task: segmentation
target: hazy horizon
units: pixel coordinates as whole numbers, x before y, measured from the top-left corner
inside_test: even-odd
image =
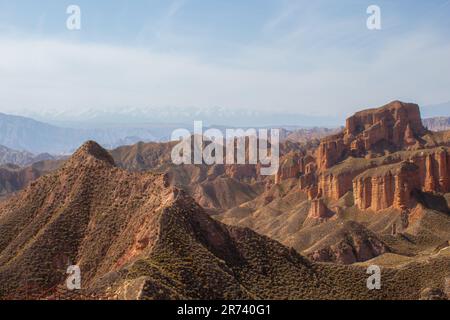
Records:
[[[207,126],[248,127],[271,127],[278,126],[282,128],[294,127],[299,128],[311,128],[315,127],[330,128],[337,128],[343,126],[346,119],[353,114],[332,114],[324,116],[310,116],[305,114],[260,112],[253,110],[233,110],[229,112],[225,109],[211,108],[207,109],[195,108],[173,108],[169,109],[161,108],[132,108],[116,110],[103,109],[99,110],[91,109],[56,112],[57,110],[52,111],[32,110],[22,110],[18,112],[2,113],[6,115],[23,117],[56,126],[70,128],[144,127],[150,126],[192,126],[193,121],[203,121]],[[422,119],[450,116],[450,102],[446,103],[420,107]],[[358,111],[369,108],[382,106],[370,106],[358,109]]]
[[[450,7],[450,1],[439,0],[423,3],[376,1],[381,10],[381,30],[367,30],[366,21],[369,16],[366,11],[371,1],[346,1],[345,5],[330,1],[237,1],[210,1],[206,3],[196,0],[153,1],[94,3],[83,0],[75,2],[81,8],[81,30],[70,31],[66,28],[67,6],[74,3],[63,1],[57,4],[52,1],[23,1],[16,3],[0,0],[0,98],[0,112],[50,119],[56,121],[79,120],[76,115],[103,114],[121,114],[135,110],[169,110],[180,113],[195,109],[203,115],[211,110],[221,110],[225,113],[272,115],[305,115],[315,118],[328,117],[335,124],[354,112],[364,108],[380,106],[394,100],[414,102],[424,106],[450,101],[450,45],[448,38],[450,23],[445,13]]]

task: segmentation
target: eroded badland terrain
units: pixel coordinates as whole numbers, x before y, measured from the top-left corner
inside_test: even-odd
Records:
[[[436,297],[444,298],[449,295],[450,263],[450,131],[432,132],[423,127],[418,105],[396,101],[382,107],[359,112],[348,119],[342,132],[320,139],[288,139],[280,145],[280,169],[275,178],[260,175],[261,165],[173,165],[170,156],[174,143],[140,143],[107,151],[93,141],[87,142],[67,160],[50,160],[32,167],[1,172],[5,191],[0,207],[0,298],[81,298],[158,299],[414,299]],[[65,290],[67,265],[78,265],[82,273],[82,289],[79,293]],[[367,267],[377,264],[382,270],[382,286],[380,290],[367,290]]]

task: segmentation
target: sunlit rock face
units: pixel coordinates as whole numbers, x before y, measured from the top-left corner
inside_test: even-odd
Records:
[[[354,156],[361,157],[379,148],[383,148],[398,149],[406,147],[411,147],[419,144],[418,137],[422,136],[426,131],[422,124],[418,105],[395,101],[387,105],[377,109],[371,109],[359,112],[347,119],[344,131],[340,134],[326,138],[321,143],[317,151],[317,162],[319,170],[324,170],[331,167],[348,156]]]
[[[368,170],[354,179],[353,186],[355,204],[361,209],[371,209],[375,211],[386,209],[391,207],[401,209],[415,206],[415,201],[412,195],[413,191],[420,188],[419,167],[410,162],[403,162],[401,163],[372,169]]]

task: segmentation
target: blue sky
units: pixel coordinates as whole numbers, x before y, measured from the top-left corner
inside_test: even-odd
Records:
[[[450,99],[450,0],[417,1],[397,0],[383,1],[345,0],[341,1],[265,0],[210,0],[86,1],[26,0],[0,1],[0,111],[17,113],[40,112],[68,114],[74,110],[114,110],[126,107],[147,108],[170,106],[208,108],[214,107],[320,115],[339,113],[348,114],[364,107],[381,105],[393,99],[400,99],[426,104],[442,103]],[[66,7],[71,4],[80,5],[82,29],[78,31],[66,30]],[[382,30],[366,29],[367,7],[374,3],[381,8]]]

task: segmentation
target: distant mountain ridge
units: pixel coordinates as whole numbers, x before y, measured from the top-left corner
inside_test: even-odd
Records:
[[[295,111],[291,112],[281,112],[275,107],[271,110],[236,109],[225,107],[217,107],[203,108],[192,106],[184,107],[163,106],[165,107],[126,107],[118,109],[104,108],[83,108],[75,110],[24,110],[22,114],[27,117],[58,126],[78,128],[93,127],[99,127],[99,124],[121,124],[126,123],[135,127],[145,122],[166,124],[181,123],[191,123],[197,120],[201,120],[207,125],[232,126],[246,127],[277,126],[286,127],[290,125],[303,128],[322,127],[334,128],[340,126],[345,120],[345,115],[340,113],[324,115],[314,115],[302,114]],[[438,104],[420,106],[422,118],[427,118],[445,116],[450,116],[450,101]]]
[[[0,165],[8,164],[25,165],[31,163],[34,156],[33,154],[27,151],[19,151],[8,148],[4,146],[0,145]]]
[[[0,165],[11,164],[21,166],[25,166],[33,164],[33,163],[45,160],[52,160],[56,158],[48,153],[43,153],[36,155],[30,152],[26,151],[20,151],[14,150],[4,146],[0,145]]]
[[[450,117],[433,117],[435,118],[431,118],[423,119],[423,123],[426,128],[432,131],[443,131],[450,130]]]
[[[115,127],[94,129],[74,128],[61,127],[49,124],[26,117],[10,115],[0,113],[0,145],[16,150],[25,150],[29,152],[36,153],[66,154],[71,153],[80,145],[85,141],[94,139],[100,143],[105,147],[112,148],[122,145],[132,144],[142,141],[163,141],[169,139],[171,133],[174,128],[170,125],[164,126],[150,125],[139,127]]]
[[[0,113],[0,144],[16,150],[26,150],[30,152],[37,153],[43,152],[58,153],[62,152],[67,148],[67,141],[80,143],[76,138],[75,131],[71,130],[67,130],[50,125],[25,117],[8,115]]]
[[[98,122],[90,123],[88,121],[84,124],[79,122],[61,122],[59,126],[21,116],[7,115],[0,112],[0,145],[16,150],[27,151],[32,153],[71,154],[79,145],[88,140],[95,140],[107,149],[113,149],[125,145],[131,145],[141,142],[165,142],[170,140],[172,132],[179,128],[185,128],[192,132],[194,123],[189,121],[204,119],[205,129],[209,128],[207,119],[214,120],[211,115],[189,115],[186,124],[164,122],[159,124],[155,123],[142,123],[127,122],[128,118],[124,116],[121,123],[102,123]],[[319,138],[331,132],[335,132],[336,129],[326,129],[326,127],[312,127],[304,129],[300,126],[276,126],[277,119],[272,119],[275,123],[266,128],[282,128],[282,139],[287,139],[295,141],[303,141],[307,138]],[[236,127],[249,128],[233,122],[233,126],[215,125],[213,127],[223,131],[228,128]],[[250,116],[246,119],[256,120]]]
[[[344,119],[339,115],[308,115],[295,112],[281,112],[275,107],[271,110],[264,110],[236,109],[225,107],[217,107],[203,108],[191,106],[189,107],[150,107],[144,108],[136,107],[132,107],[117,109],[106,109],[90,108],[78,110],[64,111],[48,111],[44,112],[28,111],[24,111],[26,116],[46,122],[65,125],[70,122],[79,123],[87,123],[94,125],[101,123],[119,124],[123,123],[127,123],[136,125],[144,122],[161,123],[190,123],[201,120],[207,125],[232,126],[246,127],[277,126],[286,126],[290,125],[298,127],[334,127],[340,125]]]

